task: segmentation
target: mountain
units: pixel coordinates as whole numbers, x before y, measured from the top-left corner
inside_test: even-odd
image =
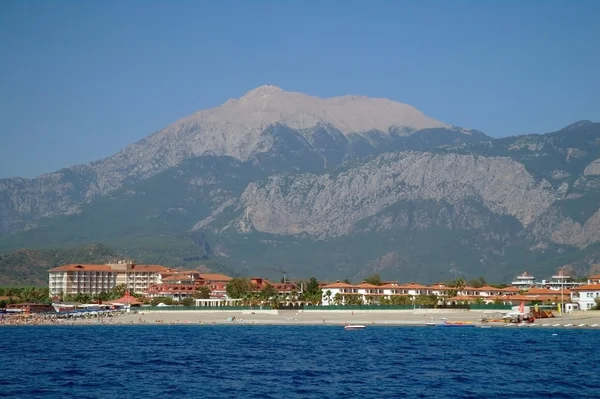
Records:
[[[325,165],[329,162],[339,163],[351,143],[357,142],[355,151],[362,152],[380,144],[381,138],[402,137],[422,128],[443,128],[447,126],[424,115],[413,107],[388,100],[354,96],[320,99],[299,93],[287,92],[273,86],[263,86],[249,92],[243,98],[228,101],[220,107],[195,113],[176,122],[108,158],[86,165],[80,165],[31,179],[16,178],[0,180],[0,233],[7,233],[36,227],[36,221],[42,217],[78,212],[81,204],[110,193],[121,187],[147,178],[176,165],[188,158],[207,155],[230,156],[242,161],[262,157],[265,163],[281,157],[280,151],[290,149],[297,156],[304,152],[313,155],[310,161]]]
[[[430,281],[452,277],[459,273],[469,277],[483,276],[506,281],[525,269],[543,277],[566,265],[575,275],[583,275],[596,268],[600,226],[600,124],[582,120],[553,133],[493,139],[478,131],[451,126],[428,117],[411,106],[387,100],[353,96],[321,99],[264,85],[216,108],[197,112],[106,159],[30,179],[0,179],[0,250],[8,251],[23,247],[50,248],[101,242],[112,247],[129,258],[175,266],[215,262],[237,273],[267,274],[286,269],[289,275],[360,279],[376,271],[389,279]]]

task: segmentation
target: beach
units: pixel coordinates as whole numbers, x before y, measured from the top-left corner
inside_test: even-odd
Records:
[[[144,324],[169,325],[203,324],[212,325],[222,324],[253,325],[336,325],[356,324],[368,326],[424,326],[428,323],[459,322],[502,327],[508,325],[502,321],[503,311],[451,310],[430,309],[426,310],[337,310],[333,311],[271,310],[222,311],[210,310],[204,311],[148,310],[139,309],[128,313],[117,314],[110,317],[87,317],[64,319],[31,315],[27,317],[10,317],[0,321],[0,325],[95,325],[99,324],[126,325]],[[529,326],[594,327],[600,328],[600,312],[581,311],[548,318],[538,319],[532,324],[521,324]],[[487,322],[481,323],[485,318]]]
[[[454,322],[468,322],[480,324],[483,317],[489,320],[499,320],[503,317],[501,311],[422,311],[418,310],[384,311],[299,311],[291,310],[263,311],[142,311],[127,314],[114,320],[118,324],[235,324],[278,325],[336,325],[355,324],[385,326],[423,326],[428,322],[441,323],[445,321]],[[600,313],[587,311],[561,315],[553,318],[537,319],[534,324],[540,326],[547,324],[553,325],[557,324],[577,326],[583,324],[589,326],[600,323]],[[495,322],[491,321],[484,324],[492,326],[503,326],[506,324],[499,321]]]

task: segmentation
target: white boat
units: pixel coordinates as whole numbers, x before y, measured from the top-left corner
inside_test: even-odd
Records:
[[[367,327],[364,325],[345,325],[344,328],[346,330],[357,330],[364,329]]]
[[[425,326],[432,327],[436,326],[436,324],[433,320],[433,317],[431,317],[431,321],[425,323]]]

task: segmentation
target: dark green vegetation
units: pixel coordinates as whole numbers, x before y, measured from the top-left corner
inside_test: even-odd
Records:
[[[39,287],[48,286],[48,275],[47,270],[57,266],[74,263],[104,263],[116,261],[120,259],[118,254],[112,250],[102,245],[86,245],[74,248],[36,250],[24,249],[2,254],[0,254],[0,286],[37,286]]]
[[[583,248],[553,244],[548,235],[541,239],[532,232],[533,227],[525,228],[514,218],[493,213],[481,203],[469,198],[458,207],[442,201],[426,200],[402,201],[391,205],[378,215],[362,220],[352,234],[326,240],[316,240],[303,236],[281,236],[253,231],[244,234],[225,228],[240,216],[239,197],[250,182],[262,181],[274,173],[326,172],[334,174],[347,170],[383,152],[408,150],[509,157],[521,163],[538,180],[546,179],[554,188],[569,184],[563,199],[555,202],[550,211],[584,224],[600,207],[600,177],[583,175],[584,168],[600,156],[600,124],[583,121],[553,133],[493,139],[475,131],[468,135],[445,129],[427,129],[405,137],[403,132],[394,132],[390,135],[374,132],[348,138],[330,127],[322,126],[305,136],[282,125],[272,126],[263,133],[275,141],[273,148],[245,163],[229,157],[208,156],[189,159],[170,169],[144,180],[133,182],[107,196],[82,206],[81,213],[38,220],[39,228],[0,237],[0,250],[13,251],[21,247],[45,249],[44,255],[56,251],[65,254],[39,263],[47,268],[63,263],[84,262],[83,254],[76,251],[51,249],[102,243],[118,252],[120,256],[142,263],[154,263],[172,266],[194,267],[201,264],[230,275],[259,275],[279,278],[283,269],[290,277],[305,278],[312,275],[331,280],[347,278],[358,280],[377,272],[385,279],[413,280],[425,283],[448,279],[460,275],[469,280],[483,276],[492,281],[509,281],[523,269],[543,279],[568,264],[573,275],[586,275],[600,258],[600,247],[596,243]],[[1,256],[0,283],[42,284],[47,278],[35,259],[28,260],[26,250]],[[378,231],[379,218],[386,215],[409,221],[384,231]],[[223,210],[215,218],[216,229],[193,226],[218,210]],[[542,240],[546,245],[532,250]]]
[[[51,304],[51,299],[49,296],[49,288],[25,287],[0,287],[0,309],[5,307],[7,304],[28,302],[29,303],[42,303]]]

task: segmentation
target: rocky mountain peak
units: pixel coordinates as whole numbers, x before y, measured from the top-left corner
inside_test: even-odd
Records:
[[[231,132],[228,136],[242,133],[247,134],[272,124],[279,123],[295,129],[308,129],[320,123],[330,125],[345,134],[366,132],[376,130],[386,133],[392,128],[403,127],[415,130],[428,128],[449,127],[446,124],[430,118],[417,109],[409,105],[383,98],[371,98],[363,96],[351,95],[328,98],[321,98],[307,95],[302,93],[285,91],[277,86],[265,85],[249,91],[242,98],[230,100],[218,108],[197,112],[181,122],[208,125],[216,129],[225,127],[238,132]]]
[[[279,94],[283,92],[282,88],[272,85],[263,85],[258,87],[247,92],[241,99],[248,99],[267,96],[275,94]]]

